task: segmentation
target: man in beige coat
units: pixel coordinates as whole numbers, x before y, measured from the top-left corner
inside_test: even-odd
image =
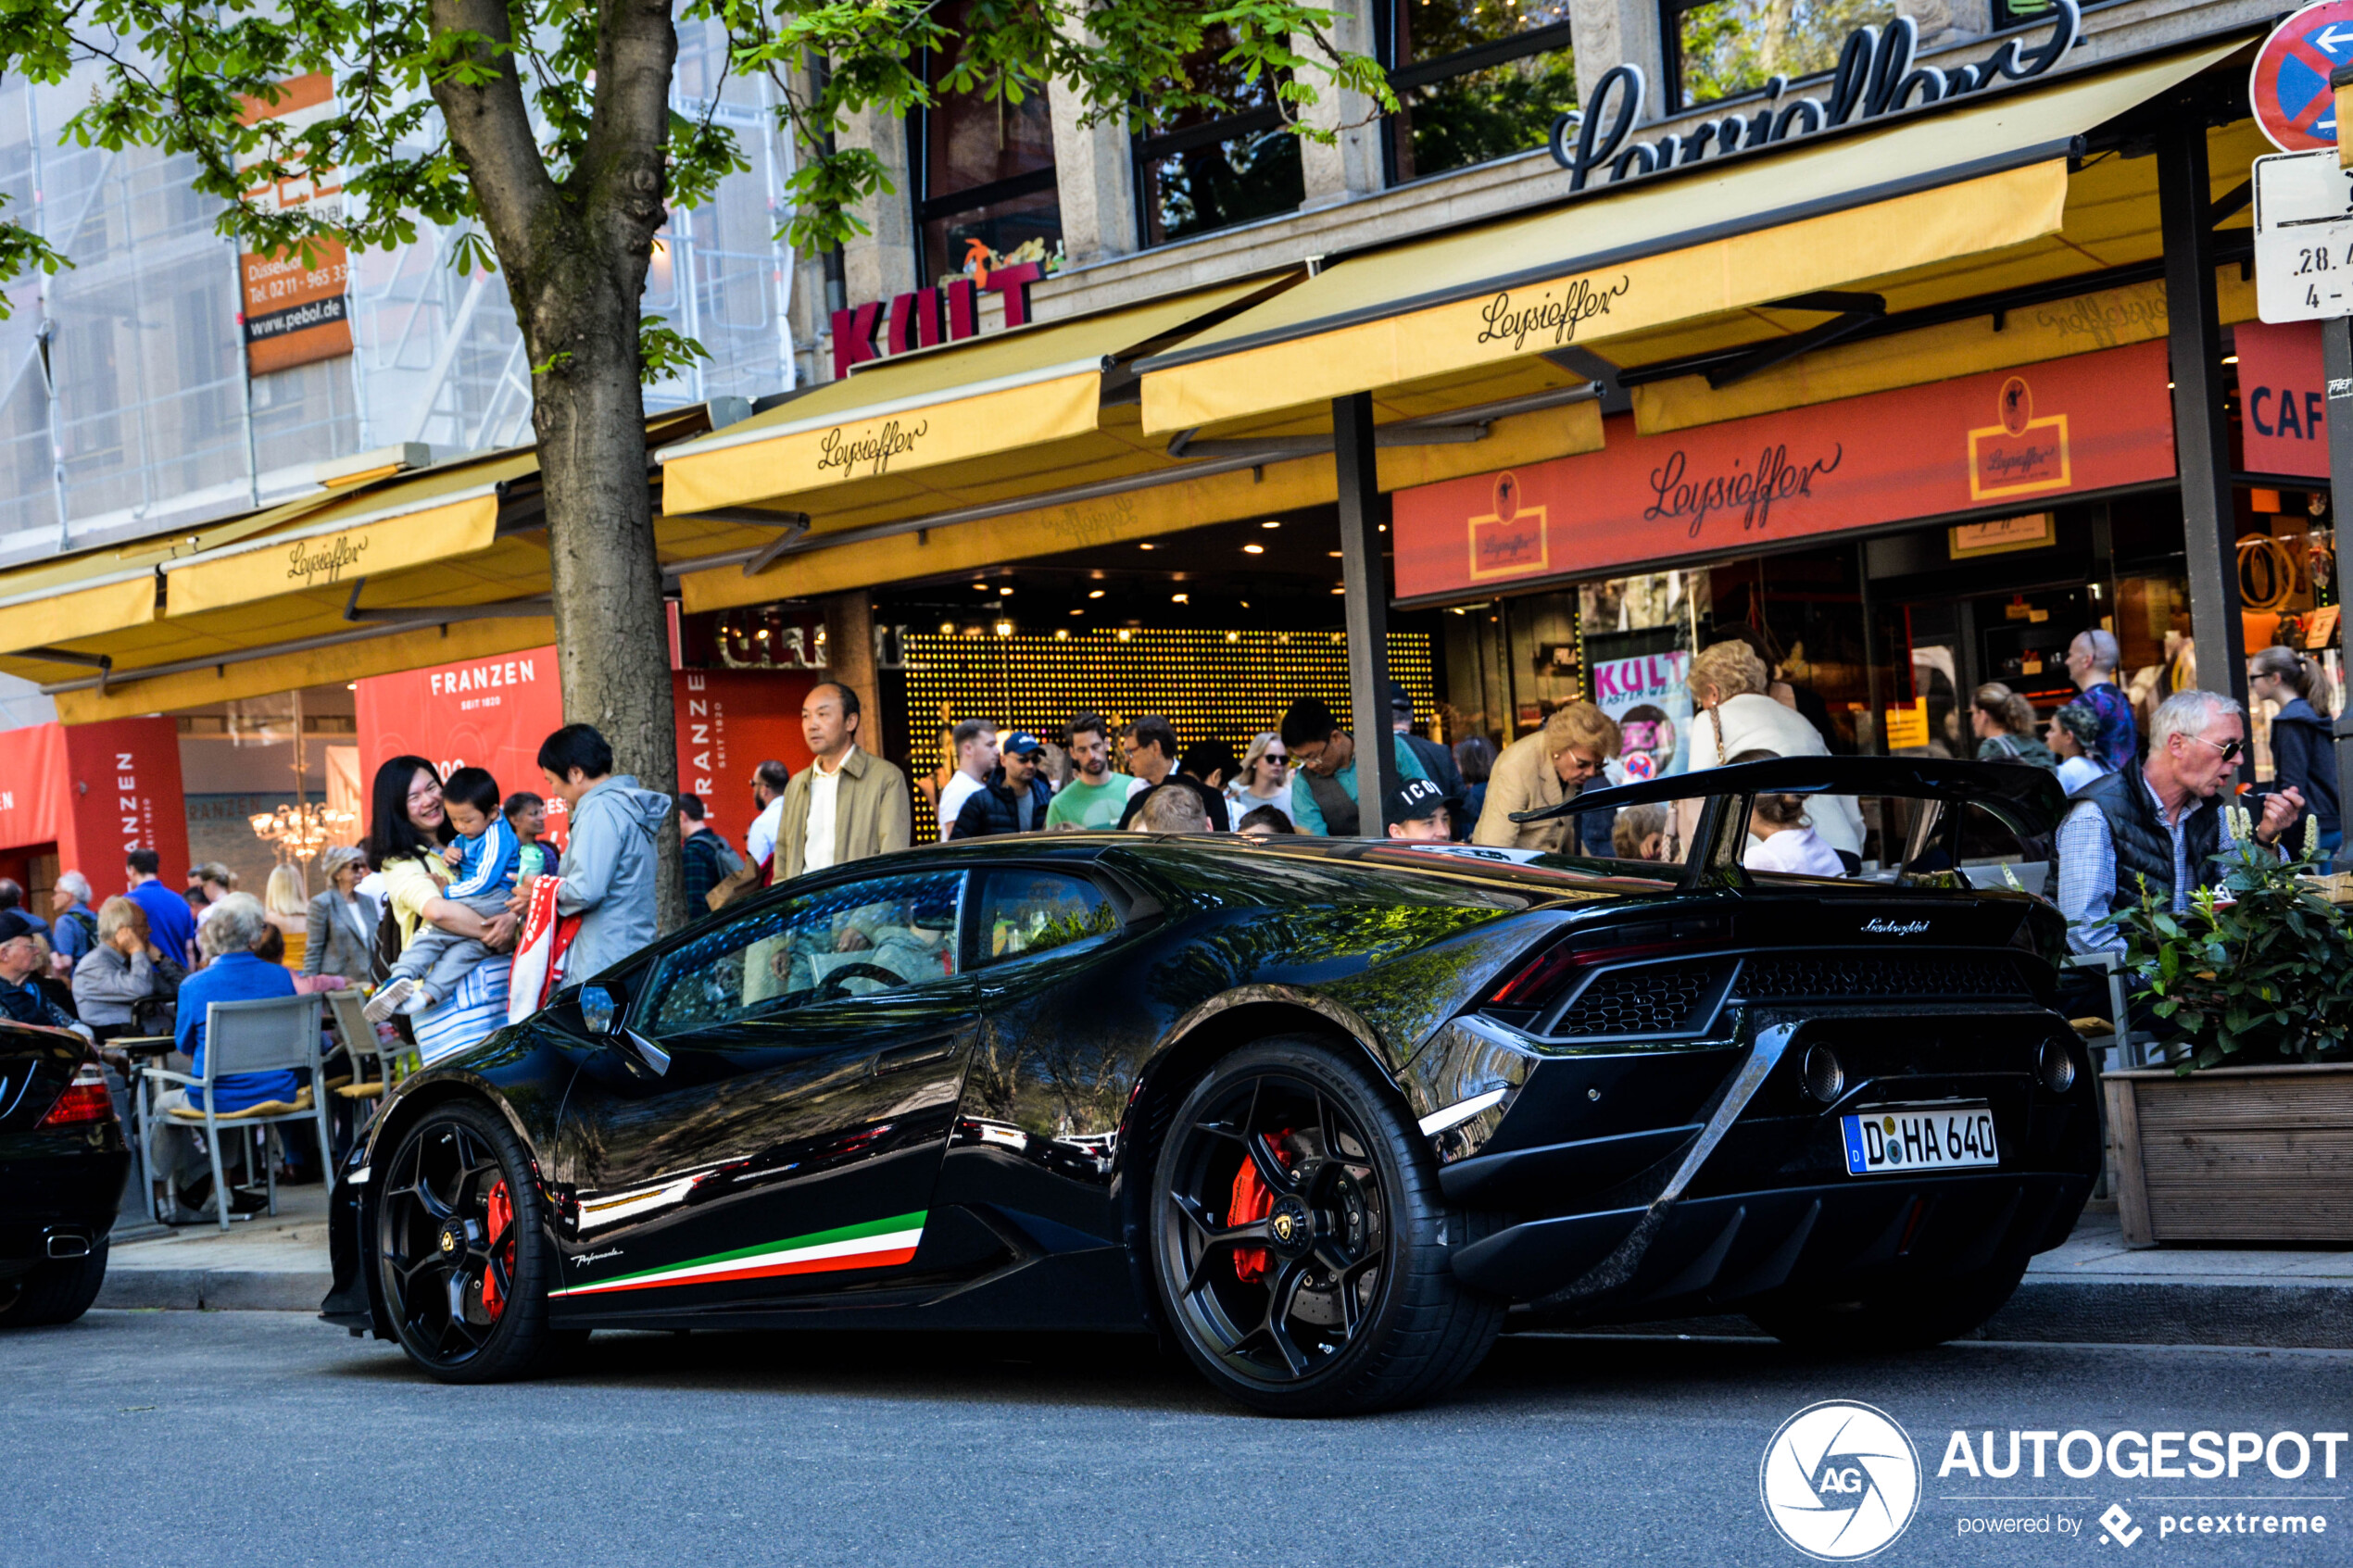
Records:
[[[899,766],[862,749],[856,743],[862,706],[855,692],[830,681],[812,687],[802,709],[803,735],[813,756],[812,765],[792,777],[783,792],[774,880],[780,882],[837,864],[907,848],[912,843],[911,794],[906,777]]]
[[[1566,817],[1524,824],[1512,822],[1512,813],[1554,806],[1576,797],[1620,750],[1620,726],[1592,702],[1580,700],[1563,706],[1549,716],[1542,729],[1516,740],[1500,754],[1491,770],[1481,814],[1471,839],[1477,845],[1553,852],[1575,852],[1577,818]]]

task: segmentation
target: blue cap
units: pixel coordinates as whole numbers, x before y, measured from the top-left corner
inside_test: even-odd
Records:
[[[1041,754],[1044,749],[1042,743],[1026,732],[1015,731],[1004,738],[1000,746],[1000,750],[1003,754],[1025,758]]]

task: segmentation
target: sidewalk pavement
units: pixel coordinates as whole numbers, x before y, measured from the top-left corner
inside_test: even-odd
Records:
[[[2299,1251],[2181,1248],[2127,1248],[2113,1211],[2088,1211],[2067,1244],[2036,1259],[2011,1301],[1976,1336],[1986,1339],[2057,1343],[2237,1345],[2270,1348],[2353,1348],[2353,1251]],[[97,1307],[316,1311],[330,1286],[323,1187],[281,1188],[280,1215],[236,1222],[225,1236],[211,1224],[161,1233],[154,1225],[120,1233]],[[1691,1319],[1655,1327],[1698,1334],[1755,1334],[1743,1318]]]

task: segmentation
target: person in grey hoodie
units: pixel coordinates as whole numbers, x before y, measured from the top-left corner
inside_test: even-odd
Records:
[[[668,796],[639,787],[634,775],[613,775],[610,746],[593,726],[573,723],[550,734],[538,749],[537,761],[552,794],[564,801],[569,814],[568,839],[556,873],[564,883],[556,901],[559,914],[581,916],[581,923],[563,962],[566,982],[585,979],[619,962],[654,940],[658,931],[656,899],[656,834],[672,803]]]

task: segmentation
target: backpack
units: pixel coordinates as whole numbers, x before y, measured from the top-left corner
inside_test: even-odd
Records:
[[[403,938],[397,916],[388,897],[380,900],[382,909],[371,947],[370,970],[372,985],[380,987],[387,983],[403,949]],[[396,1012],[391,1021],[404,1041],[414,1044],[413,1027],[408,1015]]]
[[[70,921],[83,932],[86,951],[98,943],[98,926],[94,915],[82,909],[68,909],[62,919]]]

